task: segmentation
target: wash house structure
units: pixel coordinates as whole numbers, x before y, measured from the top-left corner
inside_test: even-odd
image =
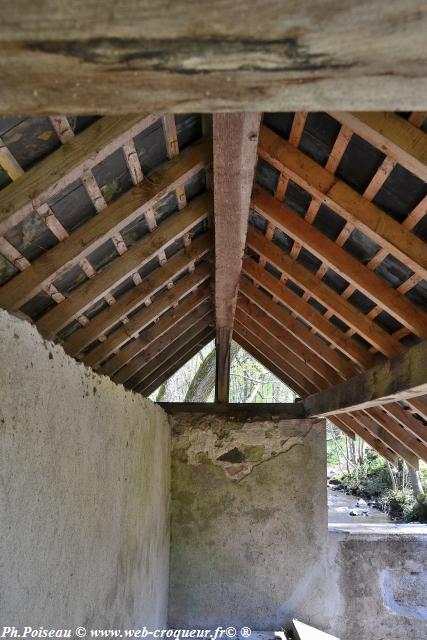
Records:
[[[295,617],[342,639],[423,638],[427,632],[427,537],[416,529],[400,534],[327,529],[325,417],[351,438],[358,436],[395,466],[399,457],[414,468],[427,459],[427,140],[426,83],[420,58],[425,54],[426,13],[420,2],[360,3],[358,7],[316,2],[283,10],[272,0],[258,19],[242,20],[238,6],[207,7],[199,38],[192,39],[196,27],[179,2],[167,14],[121,1],[117,20],[86,5],[47,12],[43,20],[28,3],[14,3],[0,37],[0,408],[2,451],[2,561],[7,582],[1,592],[0,617],[4,625],[58,628],[214,628],[220,625],[269,632],[288,627]],[[230,343],[232,339],[299,395],[294,404],[229,404]],[[214,338],[217,348],[214,404],[154,403],[146,398]]]

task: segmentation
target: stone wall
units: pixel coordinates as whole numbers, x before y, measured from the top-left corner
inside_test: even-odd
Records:
[[[169,546],[170,428],[166,414],[152,403],[95,374],[65,355],[62,349],[44,341],[32,326],[0,311],[0,390],[1,478],[0,562],[2,579],[0,599],[0,619],[3,625],[59,627],[77,626],[116,627],[144,625],[155,627],[166,624]]]
[[[279,629],[294,616],[319,625],[326,621],[322,588],[327,564],[326,446],[324,421],[297,421],[240,422],[218,417],[184,415],[174,419],[172,480],[171,567],[169,605],[169,624],[174,627],[249,626],[257,630]]]

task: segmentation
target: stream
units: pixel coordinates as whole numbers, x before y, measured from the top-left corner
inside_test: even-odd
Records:
[[[328,523],[367,523],[371,524],[378,523],[391,523],[392,521],[384,512],[375,508],[368,506],[363,508],[368,515],[353,516],[349,515],[353,509],[360,510],[357,506],[358,496],[347,495],[344,491],[333,489],[329,484],[327,488],[328,504]]]

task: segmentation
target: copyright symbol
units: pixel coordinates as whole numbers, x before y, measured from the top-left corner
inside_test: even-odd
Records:
[[[75,629],[75,633],[77,637],[81,638],[85,637],[87,632],[85,628],[83,627],[78,627]]]
[[[225,632],[227,637],[229,638],[233,638],[236,636],[237,632],[235,627],[231,626],[230,626],[226,628]]]

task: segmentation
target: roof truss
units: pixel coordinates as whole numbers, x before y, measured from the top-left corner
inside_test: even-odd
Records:
[[[135,392],[150,394],[217,334],[217,400],[228,401],[228,349],[232,334],[236,341],[302,397],[306,415],[327,415],[352,438],[357,433],[393,463],[398,455],[414,466],[418,458],[427,459],[427,410],[424,341],[427,336],[427,270],[426,253],[427,189],[425,185],[426,114],[350,113],[312,114],[265,114],[261,128],[259,113],[214,114],[212,134],[205,134],[199,116],[174,117],[170,114],[99,118],[82,127],[70,116],[53,116],[45,121],[57,143],[45,157],[27,162],[8,131],[1,131],[0,179],[11,182],[0,193],[0,278],[0,306],[32,319],[45,337],[61,342],[66,352]],[[363,181],[351,172],[363,152],[372,166]],[[405,196],[408,202],[395,211],[392,204]]]

